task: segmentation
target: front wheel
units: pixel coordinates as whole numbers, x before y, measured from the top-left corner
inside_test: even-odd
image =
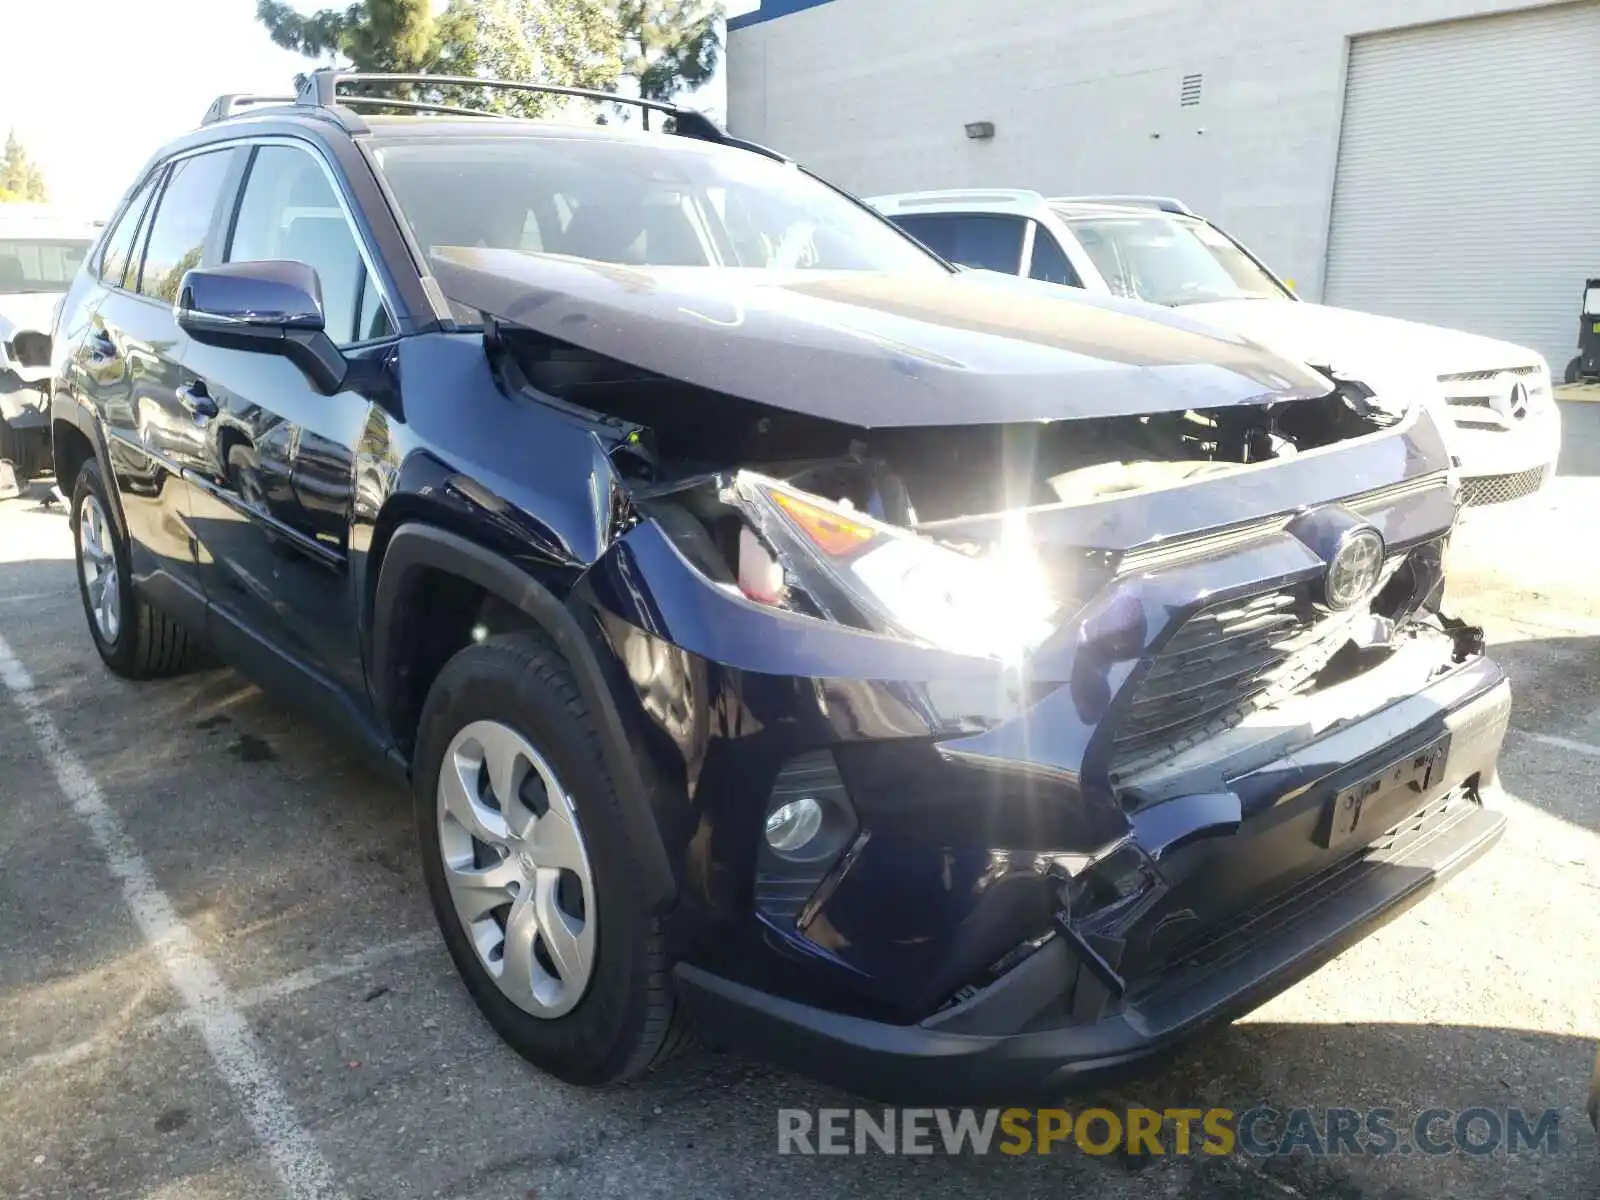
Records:
[[[472,997],[499,1035],[534,1065],[572,1084],[604,1085],[637,1076],[682,1043],[661,932],[638,895],[631,842],[593,724],[564,660],[536,635],[518,634],[492,638],[463,650],[446,664],[429,692],[420,724],[413,773],[415,815],[429,895],[448,949]]]
[[[128,679],[146,679],[174,674],[188,667],[197,654],[188,630],[179,622],[147,603],[132,586],[127,543],[109,518],[110,506],[97,463],[90,459],[80,468],[72,494],[71,517],[80,592],[92,639],[101,658],[113,672]]]

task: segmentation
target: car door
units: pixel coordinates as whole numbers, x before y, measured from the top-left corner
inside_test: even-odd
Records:
[[[323,396],[287,358],[193,343],[183,361],[190,385],[206,396],[207,433],[192,481],[193,524],[200,544],[200,573],[211,612],[212,633],[248,671],[252,659],[268,672],[289,666],[301,678],[308,672],[327,689],[321,700],[365,702],[366,691],[349,544],[355,477],[354,451],[370,411],[370,402],[352,391]],[[223,253],[224,262],[295,259],[318,271],[327,333],[352,354],[369,353],[392,335],[393,326],[331,168],[311,145],[283,139],[253,146]]]
[[[108,460],[128,532],[131,571],[135,584],[158,601],[175,608],[192,606],[200,596],[184,474],[198,462],[204,432],[186,388],[180,360],[188,337],[178,329],[172,306],[183,271],[215,259],[220,202],[235,155],[231,148],[184,156],[158,169],[138,192],[108,241],[100,266],[103,294],[88,320],[75,373],[104,430]]]

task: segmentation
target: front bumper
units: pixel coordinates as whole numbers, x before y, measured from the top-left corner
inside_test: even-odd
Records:
[[[1455,426],[1447,436],[1451,452],[1460,462],[1463,505],[1468,508],[1489,506],[1513,501],[1535,494],[1555,476],[1561,447],[1561,417],[1557,405],[1550,402],[1510,428],[1503,430]]]
[[[1119,1001],[1086,1006],[1080,993],[1095,989],[1077,942],[1057,935],[983,989],[913,1025],[841,1013],[772,995],[686,963],[677,968],[678,992],[690,1016],[711,1040],[744,1047],[835,1084],[885,1100],[921,1103],[1047,1099],[1124,1074],[1207,1026],[1236,1018],[1288,987],[1398,915],[1493,846],[1505,819],[1482,803],[1497,792],[1495,765],[1509,714],[1510,686],[1493,662],[1478,658],[1420,692],[1231,781],[1242,807],[1257,814],[1210,848],[1171,893],[1183,900],[1185,884],[1289,852],[1299,865],[1169,955],[1150,958]],[[1328,806],[1356,780],[1371,777],[1442,738],[1449,738],[1448,759],[1392,817],[1394,824],[1351,851],[1319,851],[1311,847]]]

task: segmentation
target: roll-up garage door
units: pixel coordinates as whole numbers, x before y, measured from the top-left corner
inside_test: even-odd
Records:
[[[1600,3],[1583,3],[1360,37],[1352,42],[1329,240],[1325,302],[1487,334],[1532,347],[1546,356],[1558,377],[1574,352],[1583,280],[1600,274]]]

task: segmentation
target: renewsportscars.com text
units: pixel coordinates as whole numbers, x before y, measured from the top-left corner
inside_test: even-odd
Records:
[[[956,1155],[1080,1153],[1146,1155],[1280,1156],[1299,1152],[1314,1156],[1460,1153],[1469,1155],[1543,1153],[1559,1149],[1559,1113],[1555,1110],[1429,1108],[1405,1116],[1395,1109],[1311,1108],[1278,1109],[1261,1106],[1242,1111],[1221,1108],[1034,1109],[783,1109],[778,1111],[778,1153],[789,1155]]]

